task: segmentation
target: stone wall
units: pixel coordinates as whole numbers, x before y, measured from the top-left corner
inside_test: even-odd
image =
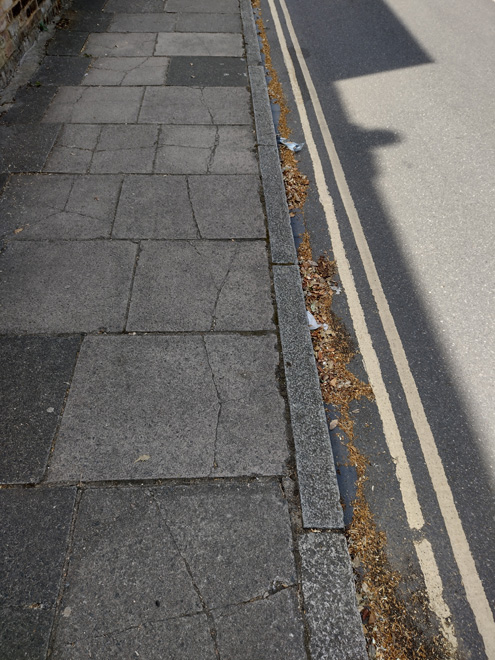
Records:
[[[60,10],[62,6],[66,4],[63,0],[0,0],[0,89],[6,85],[21,57],[37,38],[39,32]]]

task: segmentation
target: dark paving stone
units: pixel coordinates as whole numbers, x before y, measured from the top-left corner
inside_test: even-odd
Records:
[[[46,657],[49,636],[54,614],[54,608],[59,589],[75,496],[75,488],[55,488],[51,489],[16,489],[0,491],[0,509],[2,513],[2,532],[0,536],[0,657],[11,660],[26,658],[30,660],[40,660]]]
[[[24,483],[40,481],[44,473],[51,445],[75,362],[80,342],[80,338],[14,337],[0,337],[0,408],[2,412],[0,419],[0,436],[2,440],[2,451],[0,455],[0,483]]]
[[[57,30],[55,36],[49,43],[47,49],[47,55],[52,56],[71,56],[79,55],[89,35],[89,31],[79,32],[68,30]]]
[[[192,57],[176,56],[171,58],[167,76],[167,84],[177,86],[224,86],[228,87],[237,86],[246,87],[248,83],[246,63],[244,59],[231,57]]]
[[[72,4],[70,9],[64,13],[62,19],[57,27],[62,30],[67,30],[75,32],[102,32],[106,31],[112,19],[112,14],[102,13],[101,9],[93,9],[92,4],[79,6]],[[100,1],[99,0],[100,4],[105,4]]]
[[[58,134],[60,126],[56,124],[46,125],[29,125],[0,126],[0,162],[0,172],[39,172],[42,168]]]
[[[134,0],[108,0],[104,8],[104,12],[127,13],[149,13],[162,12],[164,8],[164,0],[139,0],[139,3]]]
[[[302,658],[302,622],[294,600],[284,594],[273,596],[273,602],[244,608],[245,601],[265,596],[268,601],[279,583],[290,585],[296,580],[291,533],[287,505],[277,483],[265,484],[214,484],[143,489],[120,488],[88,490],[83,494],[74,536],[74,545],[54,648],[55,660],[82,660],[88,658],[123,658],[142,657],[153,660],[212,660],[217,657],[209,628],[214,622],[219,607],[233,606],[227,611],[221,610],[219,627],[225,651],[238,650],[242,644],[234,639],[233,625],[247,628],[240,634],[244,647],[241,655],[221,654],[225,658],[283,658],[274,646],[279,642],[284,650],[294,646],[285,658]],[[260,656],[261,636],[268,649]],[[212,611],[213,619],[207,622],[205,613]],[[256,634],[258,625],[268,636]],[[245,618],[234,611],[237,604],[239,613],[245,609]]]
[[[0,193],[2,193],[5,186],[9,178],[9,175],[5,173],[0,173]]]
[[[0,124],[30,124],[39,122],[46,110],[55,94],[57,89],[53,87],[34,86],[29,85],[20,89],[16,94],[14,105],[0,119]]]
[[[44,59],[42,64],[31,80],[32,84],[40,83],[43,85],[77,85],[81,82],[90,62],[89,58],[83,57],[69,57],[61,56],[59,57],[49,56]]]
[[[101,12],[109,0],[74,0],[71,4],[71,9],[78,12],[97,13]]]

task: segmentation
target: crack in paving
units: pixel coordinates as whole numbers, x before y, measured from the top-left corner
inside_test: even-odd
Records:
[[[207,174],[211,174],[211,169],[213,165],[217,149],[220,141],[219,126],[215,127],[216,132],[213,146],[211,149],[210,155],[207,164]]]
[[[239,252],[239,244],[235,244],[235,248],[232,256],[229,263],[225,276],[222,281],[218,290],[212,314],[212,322],[210,327],[210,331],[214,331],[216,327],[217,319],[216,314],[219,301],[221,294],[229,276]]]
[[[206,355],[206,359],[211,373],[212,382],[216,392],[218,404],[217,419],[215,433],[215,437],[213,457],[212,467],[208,476],[211,476],[216,468],[218,467],[217,460],[217,451],[218,435],[223,402],[222,402],[217,384],[215,378],[214,372],[211,363],[205,336],[203,335],[202,337]]]
[[[185,176],[186,182],[186,187],[189,201],[191,209],[193,220],[195,224],[198,236],[199,239],[203,239],[197,219],[192,199],[192,195],[190,186],[189,177]]]
[[[199,587],[196,583],[190,566],[187,560],[181,551],[164,513],[161,509],[159,502],[157,501],[155,493],[150,493],[153,499],[161,516],[175,548],[184,565],[186,571],[190,579],[193,588],[201,604],[204,615],[205,614],[209,624],[211,638],[214,646],[215,654],[218,660],[220,660],[220,653],[217,641],[217,634],[215,621],[211,611],[208,607],[205,599]]]

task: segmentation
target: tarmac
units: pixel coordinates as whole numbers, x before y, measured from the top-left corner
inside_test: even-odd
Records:
[[[367,657],[355,596],[331,447],[316,372],[256,28],[249,0],[119,0],[76,0],[48,35],[44,54],[22,85],[4,92],[0,129],[0,372],[1,414],[0,659],[86,659],[359,660]]]

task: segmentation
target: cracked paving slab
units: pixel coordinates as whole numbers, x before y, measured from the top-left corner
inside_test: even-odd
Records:
[[[95,57],[132,57],[153,56],[157,37],[156,29],[151,33],[118,33],[114,32],[104,33],[96,33],[90,34],[84,48],[85,54]]]
[[[119,173],[142,174],[152,173],[157,145],[159,126],[130,125],[126,126],[113,125],[102,127],[97,147],[93,155],[90,169],[91,173]]]
[[[195,239],[200,237],[193,213],[185,176],[137,176],[126,176],[122,189],[112,235],[118,238],[161,239]]]
[[[218,473],[233,476],[251,474],[285,474],[288,451],[285,423],[285,403],[279,391],[275,372],[279,357],[274,336],[245,337],[223,336],[207,338],[206,346],[201,336],[157,336],[87,337],[83,343],[48,474],[49,482],[71,479],[89,480],[204,477],[210,475],[216,460]],[[225,411],[225,420],[218,414],[220,405]],[[150,456],[147,460],[136,461],[141,456]],[[222,398],[220,403],[215,383]]]
[[[21,240],[62,239],[85,239],[109,237],[119,194],[122,178],[117,176],[53,175],[12,175],[0,201],[0,235],[11,231],[10,239]]]
[[[270,282],[265,242],[237,242],[233,241],[171,241],[143,243],[135,278],[127,326],[130,331],[186,332],[191,331],[257,331],[274,329]]]
[[[165,125],[161,127],[154,167],[156,173],[183,174],[258,174],[258,165],[254,149],[254,134],[249,126],[195,126]]]
[[[124,124],[136,122],[139,114],[144,87],[118,87],[114,86],[100,87],[78,86],[80,87],[61,87],[43,117],[42,123],[66,123],[83,124],[106,123],[120,123]]]
[[[89,657],[133,657],[137,651],[142,658],[215,658],[215,638],[220,657],[227,657],[235,642],[232,638],[233,627],[241,617],[245,629],[242,635],[244,658],[283,658],[275,646],[285,637],[283,648],[293,647],[287,657],[294,657],[302,635],[302,622],[292,590],[285,588],[296,580],[288,509],[278,484],[231,484],[211,483],[197,486],[155,487],[147,489],[119,488],[86,490],[83,494],[74,533],[73,549],[55,637],[54,658],[77,660]],[[258,625],[273,636],[264,638],[265,654],[258,657],[259,637]]]
[[[101,129],[100,125],[69,125],[62,126],[62,128],[59,135],[43,169],[46,172],[56,172],[87,173],[93,156],[93,152],[97,144]]]
[[[169,13],[117,13],[113,16],[108,32],[138,32],[157,33],[173,31],[175,27],[178,15]]]
[[[170,58],[164,57],[113,57],[111,58],[97,58],[93,61],[89,70],[84,77],[81,84],[87,86],[123,86],[164,85]]]
[[[250,99],[248,89],[239,87],[233,88],[219,87],[195,88],[179,86],[151,87],[146,88],[138,123],[185,124],[252,125],[252,118],[250,114]]]
[[[123,241],[115,242],[94,240],[90,241],[16,241],[9,243],[0,256],[0,333],[68,333],[91,332],[105,328],[109,331],[120,333],[123,329],[137,248],[135,244]]]

